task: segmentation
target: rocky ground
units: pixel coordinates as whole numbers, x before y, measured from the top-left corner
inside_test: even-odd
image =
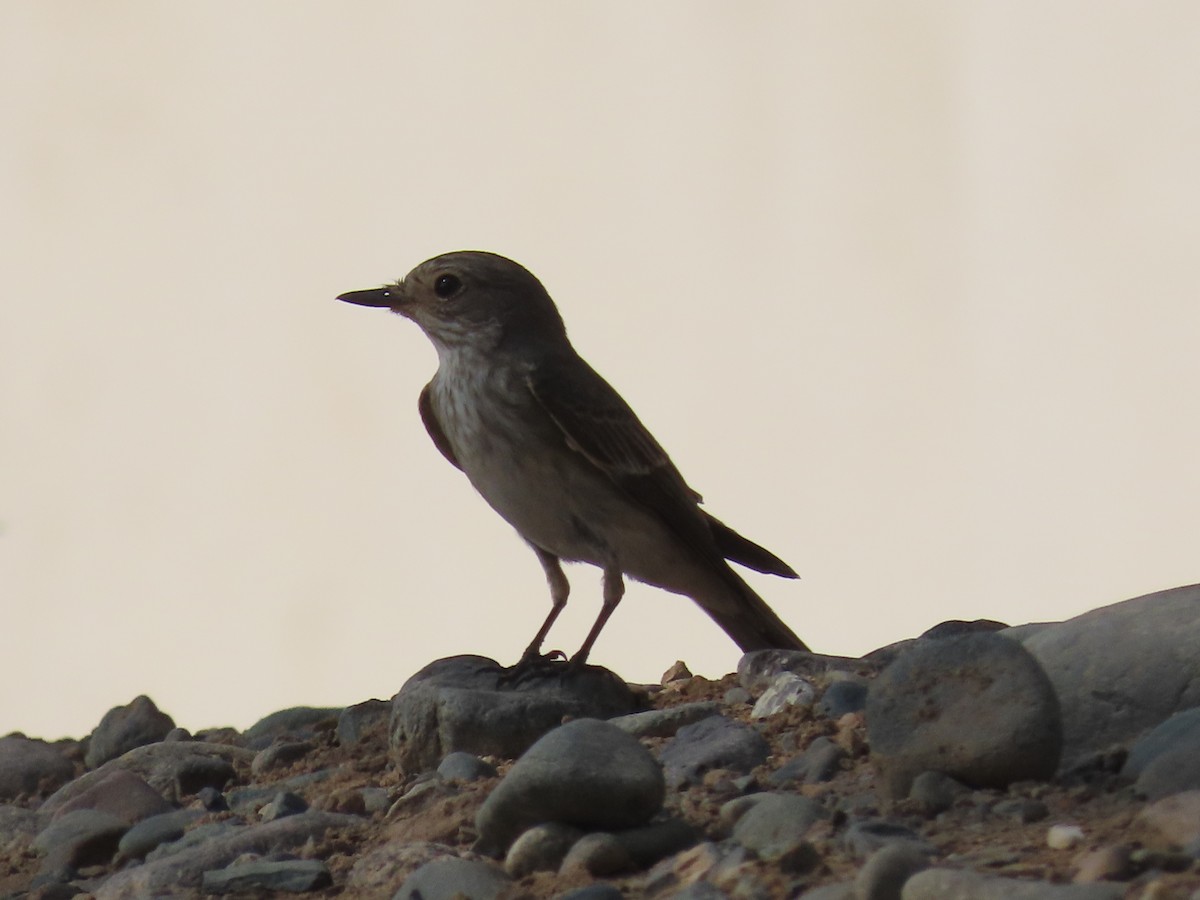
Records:
[[[557,663],[516,674],[478,656],[440,660],[416,674],[391,701],[370,701],[342,710],[300,709],[275,712],[250,729],[187,734],[144,696],[109,712],[87,740],[46,743],[15,734],[0,739],[0,897],[199,897],[220,894],[362,898],[787,898],[864,900],[1200,898],[1200,586],[1133,599],[1062,623],[1005,629],[997,623],[947,623],[916,639],[855,660],[771,651],[746,655],[736,672],[716,682],[693,676],[679,663],[657,685],[628,685],[602,668],[574,673]]]

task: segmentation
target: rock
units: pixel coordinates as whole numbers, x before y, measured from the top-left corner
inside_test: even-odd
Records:
[[[811,682],[792,672],[784,672],[774,677],[756,702],[751,712],[751,719],[761,719],[771,717],[793,706],[812,706],[815,700],[816,692]]]
[[[1055,824],[1048,828],[1046,836],[1046,843],[1049,848],[1057,850],[1070,849],[1080,844],[1085,838],[1085,833],[1079,826],[1068,824]]]
[[[473,754],[457,751],[447,755],[438,766],[437,772],[444,780],[467,782],[494,777],[498,774],[496,768]]]
[[[113,708],[106,713],[90,737],[84,763],[90,769],[94,769],[134,748],[162,741],[175,726],[170,716],[160,711],[149,697],[141,694],[126,706]]]
[[[672,682],[686,681],[691,679],[693,675],[686,663],[681,660],[677,660],[669,669],[664,672],[660,680],[660,684],[666,685]]]
[[[508,850],[504,864],[505,872],[515,880],[536,871],[557,871],[573,844],[583,836],[583,832],[569,826],[556,823],[535,825],[521,834]]]
[[[505,669],[493,660],[475,656],[460,656],[435,661],[411,677],[392,700],[389,741],[393,758],[402,772],[410,774],[430,770],[450,752],[461,750],[483,756],[514,758],[566,718],[608,718],[637,710],[639,701],[626,684],[610,672],[594,666],[575,671],[564,664],[547,663],[524,671]]]
[[[464,897],[474,900],[492,900],[500,895],[510,884],[510,879],[501,869],[491,863],[448,856],[431,861],[422,866],[406,879],[398,892],[394,895],[393,900],[460,900]]]
[[[805,872],[819,862],[819,857],[804,838],[810,827],[818,821],[828,818],[828,814],[819,804],[809,798],[793,794],[769,793],[748,796],[749,806],[737,819],[730,837],[766,862],[780,865],[786,872]]]
[[[256,890],[295,893],[317,890],[332,885],[332,877],[324,862],[317,860],[294,860],[274,861],[261,860],[234,864],[221,869],[205,871],[202,876],[201,888],[204,892],[214,894],[241,893]]]
[[[603,882],[597,882],[586,886],[569,891],[559,896],[557,900],[624,900],[624,893],[614,885]]]
[[[114,815],[129,825],[149,817],[172,811],[174,807],[137,774],[127,770],[117,769],[108,772],[92,786],[61,805],[54,816],[61,816],[77,809],[94,809]]]
[[[649,897],[669,897],[673,900],[680,896],[679,890],[707,882],[716,882],[732,871],[736,871],[750,859],[750,852],[740,845],[732,842],[713,843],[705,842],[678,853],[654,866],[644,879],[643,894]]]
[[[357,829],[362,821],[355,817],[315,811],[304,813],[270,822],[246,826],[225,827],[213,836],[201,834],[193,844],[148,861],[142,865],[117,872],[95,891],[96,900],[137,900],[149,896],[163,896],[183,888],[199,888],[204,872],[228,866],[244,853],[267,854],[294,850],[334,829]],[[186,836],[190,837],[207,826],[199,826]]]
[[[754,728],[721,716],[713,716],[693,724],[683,727],[659,753],[667,783],[673,788],[699,783],[706,772],[715,769],[728,769],[745,774],[765,762],[769,754],[769,744]]]
[[[345,890],[361,897],[391,897],[410,875],[427,863],[439,858],[453,856],[454,849],[444,844],[422,841],[405,843],[390,842],[369,851],[357,859],[346,878]]]
[[[878,671],[879,665],[868,660],[821,655],[805,651],[769,649],[748,652],[742,656],[738,663],[737,672],[739,684],[753,694],[761,694],[780,673],[789,672],[803,676],[819,675],[834,670],[864,674]]]
[[[1200,645],[1200,584],[1155,593],[1097,609],[1061,623],[1049,625],[1022,638],[1025,645],[1044,667],[1062,703],[1064,730],[1064,762],[1069,766],[1077,757],[1131,740],[1181,710],[1200,706],[1200,656],[1194,649]]]
[[[286,767],[310,753],[315,749],[315,745],[308,741],[278,741],[259,751],[252,761],[251,768],[252,775],[258,776],[273,769]]]
[[[344,746],[355,746],[371,731],[377,728],[385,728],[390,715],[391,703],[385,700],[372,699],[345,708],[338,717],[336,735],[340,744]]]
[[[868,690],[868,683],[851,678],[844,678],[832,682],[826,689],[817,705],[818,709],[829,718],[837,719],[846,714],[862,711],[865,707]]]
[[[594,832],[583,836],[570,848],[561,865],[561,873],[568,876],[574,874],[583,873],[596,877],[606,877],[630,871],[633,867],[633,861],[626,848],[612,834],[604,832]]]
[[[937,868],[917,872],[906,882],[901,893],[902,900],[1117,900],[1123,896],[1124,888],[1113,885],[1054,884],[1049,882],[987,876],[968,871]]]
[[[38,834],[32,845],[46,857],[44,870],[63,871],[90,865],[108,863],[116,852],[120,838],[129,828],[128,823],[113,814],[93,809],[77,809],[58,818]]]
[[[892,843],[881,848],[871,855],[855,877],[853,887],[856,900],[900,900],[903,886],[912,875],[928,867],[930,858],[916,846],[910,843]]]
[[[238,777],[233,765],[228,759],[217,756],[205,756],[190,754],[182,757],[174,764],[174,796],[178,800],[191,795],[198,795],[207,790],[219,792]]]
[[[928,817],[932,817],[951,808],[958,798],[969,793],[969,789],[954,779],[940,772],[926,771],[918,775],[913,781],[908,797],[917,811]]]
[[[293,707],[271,713],[261,719],[244,732],[243,739],[246,747],[254,751],[263,750],[277,740],[298,741],[306,741],[315,738],[321,729],[317,727],[337,722],[343,712],[342,708]]]
[[[885,820],[875,819],[854,821],[846,830],[842,839],[847,852],[855,858],[865,860],[884,847],[895,844],[909,845],[928,856],[932,856],[936,850],[915,832],[903,825]]]
[[[1136,779],[1135,788],[1140,795],[1154,801],[1170,794],[1200,789],[1200,708],[1193,708],[1175,714],[1149,732],[1134,744],[1122,770],[1122,774]]]
[[[612,837],[622,846],[637,868],[646,868],[667,856],[677,853],[695,844],[699,836],[694,828],[684,820],[676,818],[668,818],[639,827],[611,832]]]
[[[1093,883],[1101,881],[1123,881],[1132,878],[1137,872],[1132,860],[1133,847],[1123,844],[1106,846],[1086,854],[1078,861],[1073,880],[1078,883]]]
[[[1028,824],[1044,820],[1049,816],[1049,809],[1045,803],[1036,799],[1017,797],[999,801],[992,806],[991,813],[998,817],[1012,819],[1022,824]]]
[[[143,858],[161,844],[177,840],[183,836],[188,825],[202,817],[203,811],[188,809],[183,809],[159,814],[143,819],[135,824],[119,839],[117,862]]]
[[[928,629],[918,637],[922,639],[942,639],[983,632],[987,633],[1000,631],[1010,627],[1006,624],[995,620],[983,619],[975,620],[946,620]]]
[[[93,787],[115,770],[127,770],[141,776],[156,792],[169,797],[176,793],[182,774],[199,759],[221,759],[231,766],[238,764],[248,767],[253,754],[241,748],[226,745],[172,742],[152,744],[138,747],[90,772],[85,773],[62,787],[47,799],[41,808],[41,812],[51,815],[72,799]]]
[[[479,836],[476,850],[499,857],[522,831],[537,823],[557,822],[587,829],[606,829],[632,827],[648,821],[661,807],[665,791],[662,772],[656,760],[635,738],[601,720],[579,719],[557,728],[538,740],[515,764],[481,807],[475,821]]]
[[[892,800],[906,797],[916,774],[928,770],[940,771],[972,787],[1004,787],[1017,780],[1050,778],[1058,766],[1062,740],[1058,701],[1050,681],[1035,660],[1018,642],[984,631],[957,637],[917,642],[899,656],[872,684],[867,699],[866,716],[872,759],[882,778],[881,788]]]
[[[805,892],[801,895],[800,900],[859,900],[853,882],[840,882],[822,886]]]
[[[75,773],[74,766],[58,746],[39,740],[30,739],[20,734],[13,734],[0,738],[0,802],[12,800],[22,795],[53,791],[73,778]]]
[[[766,778],[773,787],[781,787],[798,783],[821,783],[829,781],[840,771],[840,763],[848,756],[844,750],[826,736],[819,736],[812,741],[802,754],[790,760]]]
[[[1188,847],[1200,841],[1200,789],[1171,795],[1148,805],[1137,816],[1134,824],[1147,844],[1155,848],[1172,847]]]
[[[276,793],[271,801],[259,810],[259,814],[262,821],[271,821],[289,816],[297,815],[308,810],[309,806],[305,799],[292,791],[281,791]]]
[[[712,701],[704,701],[682,704],[664,709],[652,710],[619,716],[608,720],[611,724],[638,738],[657,737],[668,737],[674,735],[681,727],[689,725],[719,713],[720,704]]]

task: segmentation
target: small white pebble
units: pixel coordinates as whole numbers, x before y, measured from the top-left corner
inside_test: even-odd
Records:
[[[1085,836],[1081,827],[1074,825],[1056,824],[1049,827],[1046,838],[1047,845],[1053,849],[1070,849],[1083,841]]]

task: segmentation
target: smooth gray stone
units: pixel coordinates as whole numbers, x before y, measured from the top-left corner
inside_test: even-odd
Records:
[[[46,789],[54,790],[71,780],[75,775],[74,764],[63,754],[63,748],[40,740],[30,739],[18,733],[0,738],[0,801],[12,800],[23,794],[34,794],[44,785]]]
[[[265,823],[231,828],[166,855],[156,855],[172,845],[162,845],[154,854],[155,858],[142,865],[117,872],[94,891],[98,900],[139,900],[148,896],[167,896],[170,890],[199,887],[204,872],[228,866],[243,854],[252,853],[262,855],[295,850],[311,839],[318,839],[327,831],[334,829],[358,829],[363,821],[357,817],[310,810],[305,813]],[[184,836],[186,840],[208,826],[200,826]]]
[[[719,713],[721,705],[713,700],[681,704],[666,709],[638,712],[616,717],[608,720],[613,725],[638,738],[672,736],[683,726],[689,725]]]
[[[506,873],[516,879],[536,871],[557,871],[571,848],[584,834],[579,829],[557,823],[544,823],[529,828],[516,839],[506,854],[504,865]]]
[[[818,702],[817,707],[823,714],[835,720],[846,714],[860,711],[865,708],[866,699],[868,692],[868,684],[849,679],[833,681],[828,687]]]
[[[1086,884],[1057,884],[1048,882],[987,876],[964,870],[940,869],[927,869],[914,875],[906,881],[901,893],[901,900],[1117,900],[1125,895],[1125,887],[1120,885]]]
[[[972,787],[1005,787],[1017,780],[1050,778],[1057,769],[1062,746],[1062,726],[1057,695],[1046,673],[1020,643],[994,633],[982,632],[955,637],[919,640],[899,655],[872,683],[867,697],[866,718],[872,761],[881,775],[881,790],[893,800],[907,796],[914,778],[924,770],[940,771]]]
[[[585,835],[572,846],[563,861],[561,870],[563,874],[568,875],[579,872],[585,872],[595,877],[607,877],[631,871],[634,867],[633,861],[625,847],[609,832],[594,832]]]
[[[273,796],[272,800],[258,812],[263,821],[270,821],[303,813],[309,808],[307,801],[299,795],[290,791],[279,791]]]
[[[566,718],[608,718],[637,710],[639,701],[630,688],[613,673],[594,666],[575,671],[564,664],[547,663],[524,670],[503,668],[493,660],[476,656],[458,656],[435,661],[411,677],[393,699],[389,728],[389,744],[394,762],[406,775],[431,770],[449,753],[457,751],[508,758],[517,757]]]
[[[121,838],[118,847],[118,856],[119,860],[141,859],[162,844],[178,840],[183,837],[187,826],[205,814],[199,810],[184,809],[164,813],[146,818],[132,826]]]
[[[120,838],[129,828],[129,824],[113,814],[94,809],[78,809],[64,814],[53,821],[37,835],[32,845],[49,859],[51,868],[75,867],[108,863],[116,852]]]
[[[624,900],[624,893],[614,885],[603,882],[597,882],[592,884],[572,890],[558,896],[557,900]]]
[[[259,776],[274,769],[288,766],[312,752],[315,748],[314,743],[307,741],[279,741],[272,744],[258,752],[251,763],[251,775]]]
[[[438,766],[437,772],[440,776],[448,781],[461,781],[468,782],[497,776],[496,768],[473,754],[457,751],[447,755]]]
[[[840,762],[848,756],[845,751],[828,737],[819,736],[798,756],[793,758],[767,777],[768,783],[777,788],[800,783],[820,783],[830,781],[840,770]]]
[[[390,715],[391,705],[389,700],[371,699],[345,708],[339,716],[335,733],[341,746],[355,746],[376,726],[385,727]]]
[[[294,707],[271,713],[261,719],[244,732],[243,739],[247,748],[255,751],[264,749],[277,739],[286,738],[296,741],[302,741],[315,737],[317,724],[338,720],[343,711],[340,707],[323,708],[305,707]]]
[[[489,863],[452,857],[442,857],[425,864],[412,873],[394,895],[393,900],[461,900],[464,896],[470,900],[493,900],[510,885],[511,880],[499,867]]]
[[[854,821],[843,834],[842,841],[847,852],[857,859],[867,859],[881,848],[896,843],[910,844],[928,855],[932,855],[936,850],[915,832],[903,825],[879,819]]]
[[[1200,706],[1200,615],[1200,584],[1154,593],[1097,609],[1061,623],[1046,625],[1022,640],[1048,674],[1061,701],[1064,724],[1064,764],[1068,767],[1078,758],[1134,739],[1178,711]]]
[[[807,797],[788,793],[767,793],[744,798],[754,802],[738,817],[731,834],[732,839],[753,852],[761,859],[768,862],[784,863],[804,855],[805,835],[813,824],[829,817],[821,805]],[[796,871],[801,868],[793,864],[789,870]]]
[[[920,813],[928,817],[932,817],[951,808],[958,798],[970,792],[969,788],[944,773],[935,771],[921,772],[913,781],[908,796],[914,803]]]
[[[1200,707],[1176,713],[1145,735],[1135,743],[1122,770],[1122,774],[1136,779],[1136,788],[1139,794],[1153,800],[1184,791],[1200,789]]]
[[[710,717],[679,729],[675,737],[662,748],[659,755],[667,782],[673,788],[699,783],[706,772],[716,769],[728,769],[738,772],[747,773],[767,760],[770,752],[769,744],[754,728],[718,715]]]
[[[854,882],[841,882],[817,887],[800,895],[800,900],[856,900]]]
[[[655,758],[637,739],[601,720],[579,719],[560,726],[537,741],[516,763],[486,800],[475,818],[478,834],[477,851],[500,857],[520,833],[534,824],[553,821],[589,830],[633,827],[647,822],[661,807],[665,793],[663,774]]]
[[[90,736],[84,762],[88,769],[94,769],[134,748],[162,741],[175,726],[170,716],[160,711],[149,697],[142,695],[137,697],[128,705],[110,709]]]
[[[913,844],[897,843],[884,846],[871,855],[855,876],[854,889],[856,900],[900,900],[903,886],[911,876],[929,866],[929,857]]]
[[[269,891],[299,893],[321,889],[332,884],[332,877],[324,862],[317,860],[295,860],[273,861],[260,860],[251,862],[234,864],[221,869],[205,871],[202,876],[201,886],[203,891],[214,894],[241,893],[251,891]]]

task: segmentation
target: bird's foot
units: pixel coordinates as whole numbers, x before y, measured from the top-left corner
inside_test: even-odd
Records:
[[[558,675],[563,671],[564,665],[569,666],[566,654],[560,650],[553,650],[543,654],[531,647],[527,649],[518,662],[505,670],[501,676],[500,680],[502,684],[511,683],[533,676]]]

